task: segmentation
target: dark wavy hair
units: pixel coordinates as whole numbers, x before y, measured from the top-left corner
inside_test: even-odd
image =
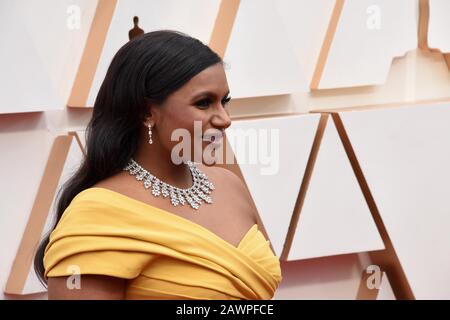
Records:
[[[77,194],[98,182],[121,171],[137,150],[140,131],[149,111],[148,103],[161,104],[172,93],[188,82],[193,77],[205,69],[217,63],[223,63],[222,59],[206,45],[199,40],[177,31],[167,30],[160,30],[147,33],[133,39],[121,47],[112,60],[94,103],[92,116],[86,128],[86,154],[76,172],[63,185],[59,190],[57,198],[55,226],[70,203]],[[46,286],[47,280],[44,275],[44,267],[43,260],[46,246],[49,242],[49,236],[54,227],[44,238],[39,245],[34,258],[34,269],[41,282]]]

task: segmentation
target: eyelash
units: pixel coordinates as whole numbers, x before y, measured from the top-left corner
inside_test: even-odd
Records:
[[[205,108],[209,107],[209,106],[212,102],[213,101],[209,98],[204,98],[206,99],[199,100],[199,101],[195,103],[196,106]],[[231,97],[227,97],[221,101],[223,106],[225,107],[225,106],[231,99]],[[206,106],[205,104],[206,102]]]

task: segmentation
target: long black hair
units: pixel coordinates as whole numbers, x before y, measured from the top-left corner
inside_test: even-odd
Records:
[[[55,226],[70,203],[77,194],[98,182],[121,171],[137,150],[141,129],[149,110],[148,103],[160,104],[172,93],[181,87],[193,77],[205,69],[217,63],[223,63],[222,59],[206,45],[199,40],[177,31],[167,30],[160,30],[147,33],[135,38],[122,46],[113,58],[95,101],[92,116],[86,128],[86,154],[77,170],[70,179],[65,182],[58,192],[56,210]],[[50,230],[40,244],[34,258],[34,265],[35,271],[42,283],[46,286],[47,282],[44,276],[44,269],[43,260],[46,247],[49,241]]]

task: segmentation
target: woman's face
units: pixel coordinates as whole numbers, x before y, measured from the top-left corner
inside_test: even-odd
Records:
[[[168,152],[177,151],[172,153],[186,159],[205,163],[205,158],[211,155],[215,155],[214,149],[220,148],[223,142],[222,135],[223,131],[231,125],[231,121],[225,105],[230,100],[228,84],[222,63],[218,63],[204,70],[195,76],[183,86],[168,97],[163,104],[151,107],[151,116],[148,120],[155,124],[152,129],[152,138],[156,148],[161,148],[160,152]],[[190,156],[187,152],[189,148]]]

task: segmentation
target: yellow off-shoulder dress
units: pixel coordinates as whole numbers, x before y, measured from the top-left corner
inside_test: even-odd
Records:
[[[236,247],[206,228],[185,218],[108,189],[97,187],[93,187],[84,190],[77,195],[66,209],[58,224],[51,234],[49,243],[45,249],[44,264],[46,277],[67,276],[72,275],[75,269],[81,274],[92,274],[112,276],[127,279],[126,299],[271,299],[282,279],[279,260],[256,224],[251,227]]]

